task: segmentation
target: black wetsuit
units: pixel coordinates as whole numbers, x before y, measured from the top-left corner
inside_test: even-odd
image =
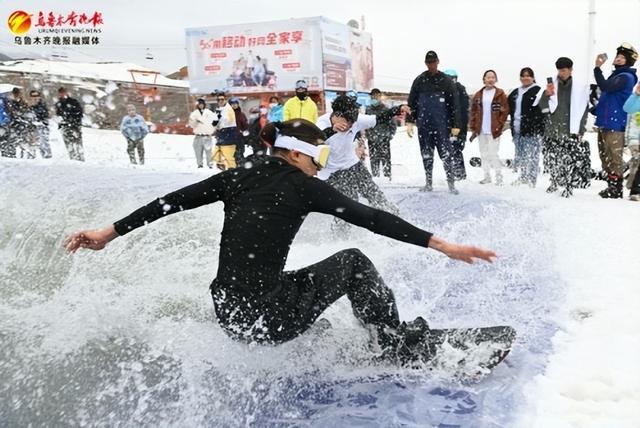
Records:
[[[308,212],[318,212],[333,215],[379,234],[427,248],[431,234],[418,228],[391,214],[357,203],[317,178],[308,176],[279,157],[268,157],[248,169],[240,168],[226,171],[157,199],[114,224],[116,231],[121,235],[164,216],[218,201],[224,201],[225,218],[221,238],[217,276],[211,285],[215,308],[220,324],[230,336],[246,341],[279,342],[290,340],[306,330],[329,305],[346,293],[352,303],[354,314],[365,324],[373,324],[381,328],[387,326],[395,328],[399,322],[393,293],[385,285],[370,260],[358,250],[344,250],[318,263],[296,271],[283,271],[290,246]]]

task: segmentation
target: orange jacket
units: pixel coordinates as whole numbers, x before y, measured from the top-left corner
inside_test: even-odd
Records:
[[[505,123],[509,114],[508,98],[503,90],[496,87],[495,93],[491,107],[491,130],[493,138],[498,138],[502,134]],[[483,114],[483,105],[482,100],[484,88],[474,94],[471,103],[471,108],[469,129],[473,133],[477,135],[481,133]]]

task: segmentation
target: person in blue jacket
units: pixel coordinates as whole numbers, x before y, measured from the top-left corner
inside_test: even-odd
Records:
[[[446,174],[449,191],[454,194],[458,193],[454,183],[455,177],[453,163],[453,149],[451,139],[456,139],[460,132],[457,91],[453,80],[438,69],[439,59],[435,51],[428,51],[425,57],[426,71],[419,75],[413,82],[408,99],[408,104],[415,118],[416,122],[426,181],[421,191],[432,191],[432,176],[434,156],[434,151],[437,147],[439,155],[443,162]]]
[[[283,116],[284,112],[283,110],[283,106],[280,102],[278,96],[271,96],[269,100],[269,109],[267,117],[267,121],[271,123],[272,122],[279,122],[283,121]]]
[[[10,117],[9,113],[7,109],[7,101],[4,94],[0,94],[0,152],[1,156],[7,156],[8,134],[9,129]]]
[[[144,165],[144,139],[149,132],[149,129],[144,119],[141,115],[136,113],[136,109],[134,105],[130,104],[127,107],[127,115],[123,117],[120,127],[121,132],[127,141],[127,151],[131,164],[137,164],[135,153],[137,151],[140,165]]]
[[[595,124],[598,129],[598,147],[602,168],[607,174],[608,187],[598,194],[604,198],[623,198],[623,158],[624,138],[627,121],[627,114],[623,109],[624,104],[631,94],[634,86],[638,80],[635,69],[631,68],[638,58],[638,53],[634,47],[627,43],[624,43],[617,48],[617,54],[613,61],[614,69],[609,78],[605,79],[601,67],[606,60],[606,56],[602,54],[598,55],[595,62],[594,75],[597,83],[602,92],[595,110],[596,120]]]

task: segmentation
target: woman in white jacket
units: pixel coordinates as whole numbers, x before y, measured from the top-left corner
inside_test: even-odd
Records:
[[[195,135],[193,146],[196,158],[198,168],[203,168],[203,152],[208,167],[212,169],[212,136],[215,129],[213,125],[216,116],[206,105],[204,98],[198,98],[196,109],[189,115],[189,126],[192,128]]]

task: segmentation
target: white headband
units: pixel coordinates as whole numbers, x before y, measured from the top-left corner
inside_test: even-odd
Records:
[[[276,139],[274,146],[275,147],[281,148],[289,150],[296,150],[302,153],[310,156],[314,158],[318,158],[320,153],[320,148],[317,146],[300,140],[294,137],[282,135],[279,134]]]

